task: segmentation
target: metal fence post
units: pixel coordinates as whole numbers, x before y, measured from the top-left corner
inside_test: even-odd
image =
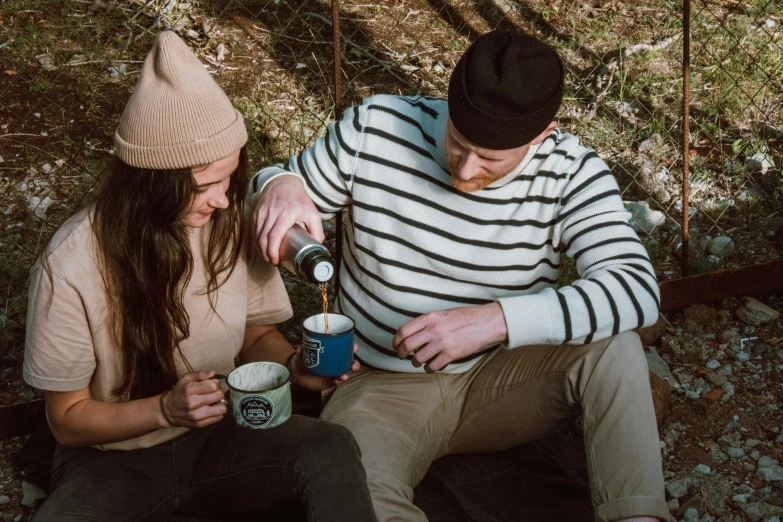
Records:
[[[690,0],[684,0],[683,5],[683,92],[683,135],[682,139],[683,155],[682,215],[682,246],[681,250],[682,262],[682,277],[687,277],[689,273],[689,168],[689,146],[690,136],[689,115],[690,91]]]
[[[342,111],[341,64],[341,58],[340,51],[341,47],[340,32],[340,27],[339,0],[332,0],[332,6],[334,58],[334,103],[335,119],[337,119]],[[335,231],[336,237],[335,250],[336,269],[334,290],[335,300],[340,287],[340,270],[342,254],[343,236],[343,213],[341,209],[336,215]]]

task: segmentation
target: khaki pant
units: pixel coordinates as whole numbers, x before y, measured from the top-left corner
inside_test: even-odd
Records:
[[[638,335],[628,332],[584,346],[532,346],[509,350],[498,349],[465,374],[411,374],[361,369],[333,393],[320,418],[349,427],[359,444],[378,521],[417,522],[427,519],[412,503],[413,491],[435,459],[451,454],[472,454],[498,451],[540,438],[567,425],[573,419],[582,414],[590,485],[597,518],[607,522],[635,516],[650,516],[671,521],[664,496],[660,448],[645,356]]]

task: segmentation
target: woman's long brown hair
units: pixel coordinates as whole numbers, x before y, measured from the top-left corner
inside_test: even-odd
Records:
[[[92,223],[103,280],[109,301],[109,318],[121,359],[122,381],[113,394],[132,400],[152,396],[171,388],[177,381],[176,352],[189,369],[188,363],[180,351],[180,343],[190,335],[190,320],[184,305],[185,293],[194,269],[188,230],[181,220],[190,205],[196,186],[191,169],[163,170],[135,168],[115,159],[104,171],[102,188],[97,198]],[[243,146],[237,169],[232,173],[227,194],[229,204],[226,209],[215,209],[211,219],[211,229],[205,262],[209,276],[206,290],[214,312],[216,291],[231,275],[240,254],[244,232],[244,204],[248,179],[247,153]]]

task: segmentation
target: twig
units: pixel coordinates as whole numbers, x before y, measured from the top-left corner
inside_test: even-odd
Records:
[[[219,69],[235,70],[239,69],[235,67],[231,67],[224,64],[219,63],[213,60],[205,54],[201,53],[200,56],[206,61]]]
[[[134,14],[125,24],[130,23],[134,21],[139,15],[140,14],[152,4],[156,1],[154,0],[148,0],[142,7],[137,10]]]
[[[0,135],[0,138],[15,136],[26,136],[43,137],[38,134],[24,133],[9,133],[11,134],[6,134]]]
[[[669,320],[665,317],[663,313],[660,313],[659,315],[664,321],[668,327],[674,329],[673,325],[669,322]]]

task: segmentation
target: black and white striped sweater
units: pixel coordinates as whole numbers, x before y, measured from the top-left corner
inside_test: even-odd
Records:
[[[400,372],[423,372],[408,361],[398,360],[390,342],[400,326],[421,314],[435,310],[499,301],[508,326],[509,348],[538,344],[587,343],[657,321],[660,293],[645,249],[628,223],[630,215],[625,211],[616,181],[603,160],[574,136],[555,130],[528,154],[513,172],[478,192],[462,193],[451,184],[444,147],[447,103],[439,99],[377,95],[346,111],[341,120],[330,124],[324,137],[285,164],[262,169],[251,181],[256,193],[275,177],[292,173],[304,179],[306,189],[326,219],[345,206],[351,208],[339,274],[342,286],[336,306],[355,320],[360,359],[369,366]],[[561,253],[574,259],[581,278],[570,286],[556,289]],[[443,371],[451,373],[465,372],[479,361],[483,352],[448,365]]]

